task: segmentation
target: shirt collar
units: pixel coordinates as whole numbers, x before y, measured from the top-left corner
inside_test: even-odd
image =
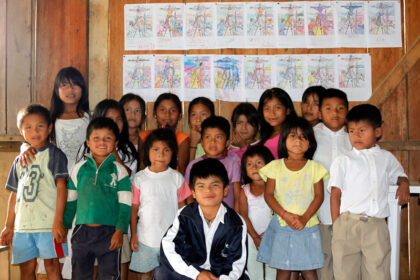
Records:
[[[213,224],[217,222],[220,222],[224,224],[224,218],[225,214],[227,211],[223,203],[221,203],[218,211],[215,218],[214,219],[212,223]],[[205,221],[205,218],[200,205],[198,205],[199,213],[202,218],[203,221]]]
[[[342,128],[335,132],[328,128],[324,123],[321,122],[315,126],[319,126],[321,130],[325,133],[329,135],[345,135],[346,133],[344,127],[344,125]]]
[[[376,145],[368,149],[359,150],[353,147],[352,150],[357,154],[371,154],[377,152],[381,149],[379,145],[378,144],[374,144]]]

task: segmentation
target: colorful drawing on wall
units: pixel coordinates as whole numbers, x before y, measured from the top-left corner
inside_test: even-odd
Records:
[[[144,49],[153,49],[153,26],[152,9],[152,5],[129,4],[124,6],[125,30],[125,50]]]
[[[286,90],[297,89],[301,91],[304,87],[304,56],[280,56],[276,58],[276,78],[277,84],[276,86]]]
[[[308,62],[308,86],[321,85],[327,88],[335,87],[335,59],[334,55],[310,55]]]
[[[244,62],[244,71],[245,89],[251,89],[264,90],[272,87],[272,62],[271,57],[257,56],[246,56]]]
[[[337,15],[338,17],[338,30],[339,34],[348,36],[361,35],[365,35],[365,7],[363,2],[338,2],[338,7],[337,5],[338,11]]]
[[[181,56],[174,56],[168,55],[170,56],[155,56],[155,88],[176,89],[181,89],[181,70],[182,72]]]
[[[345,89],[346,88],[365,88],[366,79],[365,66],[362,58],[352,55],[348,55],[350,56],[339,57],[338,70],[339,74],[338,78],[339,84],[339,88]]]
[[[278,18],[278,32],[279,36],[305,36],[304,11],[304,6],[292,3],[279,3],[277,12]]]
[[[238,59],[231,57],[224,57],[215,61],[214,62],[214,71],[215,87],[218,89],[222,89],[235,90],[239,88],[241,80],[240,78],[241,66],[242,62]]]
[[[195,4],[187,6],[186,17],[186,35],[190,37],[206,37],[211,36],[213,21],[212,23],[213,15],[211,9],[209,6],[201,4]]]
[[[153,73],[154,63],[152,55],[123,55],[123,93],[133,93],[140,94],[147,101],[151,101],[155,99],[153,92]]]
[[[183,49],[184,47],[183,39],[184,25],[183,27],[184,19],[184,4],[180,3],[176,3],[172,4],[154,4],[154,31],[157,49]]]
[[[262,47],[270,47],[275,46],[276,42],[276,34],[275,30],[276,26],[274,13],[275,15],[274,3],[268,2],[248,2],[246,8],[246,34],[248,38],[248,42],[249,46],[258,45]]]
[[[330,2],[308,2],[309,7],[308,12],[308,34],[311,36],[321,36],[334,35],[334,10]]]
[[[211,87],[211,56],[186,56],[184,59],[184,87],[188,89],[206,89]]]
[[[217,8],[217,36],[221,37],[236,36],[244,36],[244,3],[218,3]]]
[[[369,5],[369,20],[370,24],[369,33],[373,35],[389,35],[395,33],[396,29],[395,30],[396,25],[395,16],[395,7],[393,2],[370,2]]]

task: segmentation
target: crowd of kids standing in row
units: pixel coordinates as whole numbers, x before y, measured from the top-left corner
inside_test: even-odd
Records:
[[[17,119],[18,128],[25,141],[11,168],[6,187],[10,192],[6,222],[0,236],[0,245],[12,245],[12,263],[20,265],[21,279],[35,279],[36,268],[47,273],[49,279],[115,279],[127,279],[128,269],[136,272],[139,279],[298,279],[300,273],[306,279],[390,279],[390,241],[385,218],[389,216],[387,198],[389,186],[397,183],[399,203],[406,204],[409,198],[408,180],[401,165],[394,156],[377,145],[383,131],[380,111],[374,105],[362,104],[349,109],[346,93],[337,89],[325,89],[319,86],[307,88],[302,97],[302,117],[297,116],[291,98],[284,90],[277,88],[268,89],[262,93],[257,109],[250,103],[240,103],[234,110],[231,117],[232,131],[228,120],[215,114],[213,101],[199,96],[191,102],[188,109],[189,135],[176,129],[182,117],[181,101],[175,94],[163,93],[154,102],[153,113],[158,129],[141,131],[145,116],[145,103],[139,95],[125,94],[119,102],[109,99],[99,102],[91,114],[89,110],[88,93],[84,79],[78,70],[68,66],[57,73],[49,111],[41,105],[30,104],[20,110]]]

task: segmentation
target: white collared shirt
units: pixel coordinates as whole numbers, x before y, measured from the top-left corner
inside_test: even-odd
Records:
[[[399,177],[407,177],[401,165],[392,153],[382,149],[376,144],[374,148],[359,150],[354,148],[349,152],[337,158],[332,164],[330,170],[330,178],[328,186],[328,190],[330,193],[333,186],[341,189],[341,197],[340,214],[348,211],[354,214],[365,214],[369,216],[380,218],[385,218],[389,216],[388,198],[387,198],[390,185],[396,184]]]
[[[313,129],[317,143],[317,148],[315,153],[313,157],[314,160],[321,162],[326,169],[329,170],[332,163],[338,156],[344,154],[352,149],[348,134],[343,127],[336,132],[332,131],[321,122],[316,125]],[[328,180],[324,182],[324,200],[320,208],[319,213],[319,219],[322,224],[331,225],[332,223],[331,213],[330,206],[330,194],[327,190]]]

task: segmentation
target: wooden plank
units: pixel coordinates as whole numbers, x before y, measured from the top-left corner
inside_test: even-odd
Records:
[[[6,74],[6,40],[7,36],[6,31],[6,0],[0,0],[0,134],[5,134],[6,132]]]
[[[6,103],[7,109],[7,134],[15,134],[18,132],[16,122],[16,116],[19,109],[27,104],[31,102],[32,70],[31,66],[32,54],[32,0],[22,0],[20,1],[7,1],[6,14],[7,25],[6,29],[7,35],[6,47],[7,59],[6,71],[7,75],[6,85],[7,99]]]
[[[420,97],[419,91],[420,85],[420,61],[419,59],[408,74],[408,86],[407,84],[408,92],[408,124],[409,122],[408,139],[411,140],[420,140],[420,109],[419,111]]]
[[[404,42],[407,48],[410,48],[413,44],[420,33],[419,15],[420,13],[420,1],[404,1],[405,9],[404,7],[405,13],[405,42]]]

